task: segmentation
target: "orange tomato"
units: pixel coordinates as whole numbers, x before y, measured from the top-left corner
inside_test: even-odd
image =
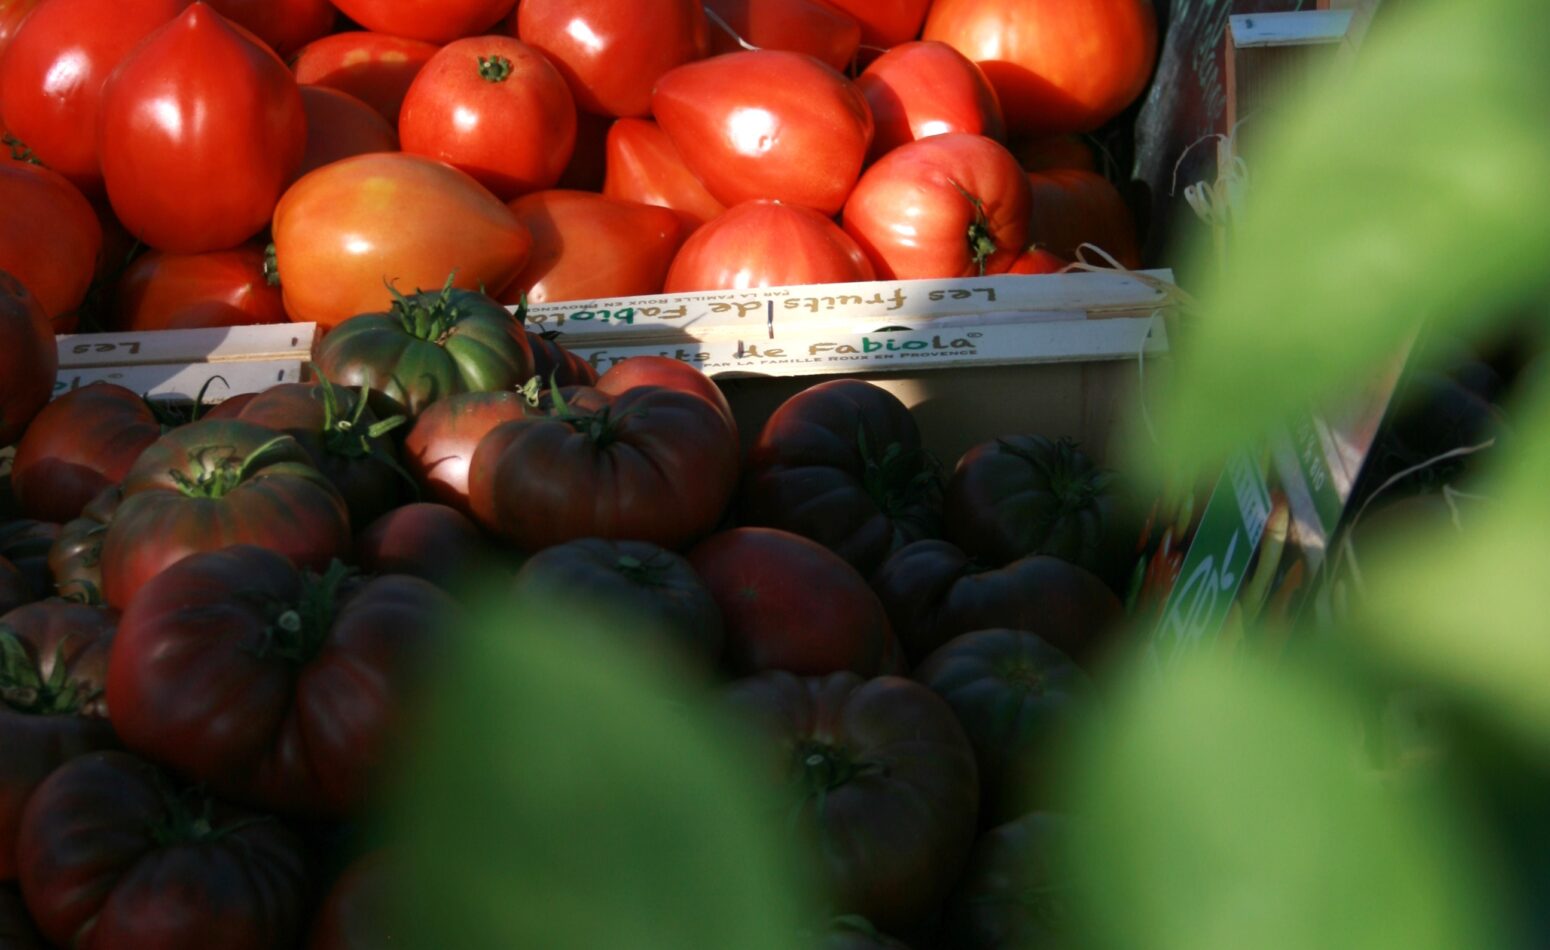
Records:
[[[524,292],[532,303],[659,294],[668,270],[687,230],[672,210],[579,191],[545,189],[510,202],[510,206],[534,236],[534,251],[523,271],[501,297],[502,303],[515,303]]]

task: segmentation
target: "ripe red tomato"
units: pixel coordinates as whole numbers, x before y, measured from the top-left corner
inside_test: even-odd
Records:
[[[85,506],[109,488],[119,483],[142,451],[162,435],[161,426],[141,396],[125,387],[99,381],[62,395],[41,410],[18,445],[11,476],[13,489],[25,516],[61,524],[77,517]]]
[[[595,389],[610,395],[620,395],[633,389],[649,386],[669,388],[699,396],[715,406],[736,433],[737,425],[727,398],[715,381],[698,369],[678,359],[653,355],[645,355],[631,358],[615,364],[596,380]]]
[[[924,25],[923,38],[948,43],[979,64],[996,89],[1011,132],[1017,134],[1091,132],[1122,111],[1144,90],[1156,58],[1158,39],[1154,0],[1087,0],[1078,4],[1063,0],[936,0]]]
[[[104,181],[116,215],[129,231],[153,247],[182,254],[231,248],[262,230],[301,161],[305,148],[306,120],[296,82],[277,55],[202,3],[197,3],[150,36],[122,61],[103,91],[99,137]]]
[[[0,0],[0,58],[3,58],[5,50],[12,40],[26,18],[42,0]]]
[[[545,54],[560,71],[574,95],[578,109],[610,116],[649,116],[653,88],[664,72],[707,55],[709,38],[706,19],[699,0],[521,0],[512,16],[511,33]]]
[[[882,158],[862,176],[845,207],[844,225],[870,258],[880,279],[963,277],[1004,272],[1027,244],[1030,195],[1027,178],[1005,147],[983,136],[951,132],[905,144]]]
[[[611,197],[670,208],[680,215],[689,231],[722,213],[726,209],[689,168],[669,136],[654,121],[637,119],[618,119],[607,133],[605,178],[602,193]]]
[[[1074,889],[1072,859],[1076,831],[1071,826],[1073,819],[1056,813],[1034,811],[984,833],[976,843],[966,869],[951,896],[941,930],[950,947],[1061,947],[1078,943],[1067,898]]]
[[[692,233],[672,262],[664,287],[667,293],[872,280],[876,274],[857,241],[825,216],[805,207],[755,199],[735,206]]]
[[[300,572],[285,556],[263,548],[245,545],[189,556],[147,583],[123,612],[108,670],[107,700],[113,727],[126,746],[171,767],[228,798],[287,813],[347,816],[365,801],[402,724],[441,628],[456,608],[449,595],[420,578],[394,574],[364,581],[337,562],[323,575]]]
[[[745,49],[738,39],[760,49],[783,50],[811,55],[837,70],[844,71],[854,59],[861,40],[861,27],[855,18],[819,0],[706,0],[705,9],[719,16],[728,29],[712,23],[710,50],[713,56]]]
[[[1135,269],[1142,264],[1134,219],[1123,198],[1113,184],[1097,173],[1078,169],[1048,169],[1028,174],[1032,195],[1029,241],[1068,261],[1075,260],[1078,247],[1084,243],[1090,243],[1108,252],[1125,267]]]
[[[0,756],[0,881],[15,880],[19,870],[16,861],[16,840],[23,808],[30,793],[58,766],[77,755],[118,745],[109,723],[103,694],[116,618],[111,611],[53,599],[20,607],[0,617],[0,738],[6,754]]]
[[[302,566],[320,568],[348,549],[351,538],[346,503],[298,442],[261,426],[233,420],[202,420],[171,431],[142,452],[123,480],[123,498],[104,535],[101,557],[104,596],[110,605],[122,609],[147,582],[188,555],[243,544],[259,545],[281,553]]]
[[[516,39],[502,36],[482,36],[449,43],[426,63],[405,94],[398,125],[403,150],[443,161],[465,171],[504,200],[554,185],[568,164],[575,144],[576,110],[570,90],[557,70],[541,52]]]
[[[228,250],[194,254],[174,254],[153,250],[136,258],[124,272],[118,284],[113,313],[114,327],[127,331],[184,329],[282,323],[287,321],[279,288],[269,284],[264,271],[264,251],[250,245]]]
[[[1006,271],[1007,274],[1017,274],[1032,275],[1058,273],[1064,269],[1068,261],[1038,247],[1029,247],[1013,261]]]
[[[40,14],[28,17],[24,31],[18,30],[0,61],[0,113],[11,133],[23,142],[39,159],[88,194],[100,194],[102,187],[97,132],[104,85],[112,71],[138,43],[185,8],[189,0],[148,0],[131,4],[115,0],[51,0]]]
[[[374,574],[405,574],[422,578],[449,590],[469,584],[488,564],[489,553],[483,535],[468,517],[449,506],[425,502],[417,502],[393,509],[366,526],[356,537],[355,552],[357,562],[364,571]]]
[[[1009,147],[1023,169],[1029,172],[1040,172],[1052,169],[1079,169],[1097,172],[1097,163],[1093,148],[1080,136],[1073,134],[1062,134],[1036,137],[1013,143]]]
[[[30,291],[58,332],[71,326],[92,279],[102,241],[102,229],[90,204],[66,179],[43,167],[26,163],[4,162],[0,164],[0,224],[0,270],[8,273]]]
[[[800,534],[829,548],[865,574],[870,572],[894,550],[920,538],[934,536],[940,527],[941,483],[934,460],[925,453],[917,423],[907,407],[890,392],[863,380],[839,379],[813,386],[788,399],[769,417],[748,455],[740,506],[743,523],[768,526]]]
[[[487,33],[511,11],[515,0],[377,0],[335,0],[335,4],[346,16],[370,30],[392,35],[441,44],[465,37]]]
[[[900,145],[924,137],[952,132],[976,134],[1002,141],[1006,132],[999,102],[982,70],[951,46],[937,42],[910,42],[893,48],[868,65],[856,81],[874,116],[875,133],[868,159],[870,163]]]
[[[87,605],[101,606],[105,603],[101,593],[102,583],[100,564],[101,546],[106,527],[122,498],[122,493],[115,484],[90,501],[76,517],[60,526],[59,534],[48,553],[48,570],[59,596]]]
[[[685,227],[678,216],[668,209],[580,191],[543,190],[512,201],[510,206],[534,237],[534,249],[525,268],[500,297],[503,303],[514,304],[525,294],[529,303],[594,300],[661,293],[668,269],[684,238]]]
[[[399,151],[399,142],[394,126],[369,105],[349,94],[324,86],[301,86],[300,91],[307,122],[307,140],[303,159],[296,173],[297,178],[315,169],[339,160],[361,154]]]
[[[35,792],[25,810],[18,852],[23,896],[39,928],[56,946],[88,948],[220,947],[224,950],[265,950],[295,946],[311,895],[307,862],[300,842],[282,822],[215,802],[178,786],[154,766],[125,752],[107,751],[80,756],[55,771]]]
[[[292,68],[299,84],[329,87],[354,96],[374,108],[396,128],[404,96],[419,71],[440,48],[435,44],[372,32],[356,31],[325,36],[303,47],[292,60]]]
[[[932,0],[824,0],[831,5],[856,19],[861,27],[861,42],[865,45],[887,49],[915,39],[920,35],[922,24]]]
[[[16,442],[53,395],[58,359],[53,331],[40,304],[30,292],[8,273],[0,270],[0,339],[5,343],[0,349],[0,448]]]
[[[453,394],[433,402],[417,416],[404,441],[403,461],[405,466],[427,497],[469,516],[473,514],[468,498],[470,462],[481,440],[498,424],[530,416],[536,412],[521,393],[490,391]]]
[[[725,662],[733,672],[741,674],[780,669],[801,675],[819,675],[847,670],[869,677],[879,674],[892,635],[883,607],[862,576],[839,556],[815,542],[788,532],[767,528],[743,527],[713,535],[690,551],[689,558],[721,608],[727,639]]]
[[[678,67],[660,77],[652,99],[653,112],[689,167],[718,201],[731,205],[754,199],[772,199],[809,207],[830,216],[838,213],[861,171],[873,133],[872,117],[863,95],[844,76],[809,55],[779,51],[750,51],[727,54]]]
[[[727,688],[726,702],[765,738],[762,774],[773,787],[786,789],[789,804],[770,815],[770,820],[807,847],[833,912],[864,916],[879,927],[895,931],[934,918],[961,872],[975,838],[979,785],[972,746],[948,704],[922,685],[891,675],[865,680],[849,672],[808,679],[777,672],[741,680]]]
[[[476,518],[485,528],[529,551],[584,537],[642,540],[677,549],[707,534],[717,524],[736,485],[739,448],[731,429],[718,410],[701,397],[665,388],[641,387],[613,397],[585,387],[568,394],[569,405],[555,405],[547,415],[506,422],[492,429],[480,442],[469,467],[469,499]]]
[[[285,307],[292,320],[332,327],[357,314],[387,311],[393,299],[386,283],[392,281],[405,291],[441,287],[451,273],[456,287],[500,292],[521,271],[531,250],[532,237],[513,212],[465,173],[430,158],[398,153],[373,153],[338,161],[300,178],[284,195],[274,212],[273,235]]]
[[[284,57],[330,32],[338,15],[337,9],[327,0],[207,0],[218,12],[258,37],[279,55]]]

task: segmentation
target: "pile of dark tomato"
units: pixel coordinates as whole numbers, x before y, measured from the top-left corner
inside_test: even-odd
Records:
[[[1158,43],[1149,0],[705,0],[334,0],[0,0],[0,442],[16,445],[0,558],[0,936],[5,947],[389,947],[371,903],[392,857],[329,854],[317,829],[347,824],[371,806],[425,669],[461,613],[458,580],[495,571],[512,590],[604,601],[648,620],[655,648],[720,681],[727,707],[766,727],[838,922],[816,939],[826,946],[1013,946],[1059,928],[1044,855],[1064,833],[1047,800],[1048,748],[1089,713],[1089,666],[1118,622],[1136,535],[1111,478],[1072,444],[1017,433],[977,446],[947,471],[928,454],[908,408],[872,383],[836,379],[803,390],[744,434],[715,383],[674,359],[632,358],[603,374],[521,323],[521,303],[750,286],[1056,270],[1086,241],[1135,266],[1135,224],[1084,140],[1144,90]],[[105,383],[54,398],[55,332],[225,326],[291,320],[325,329],[311,381],[176,411]]]

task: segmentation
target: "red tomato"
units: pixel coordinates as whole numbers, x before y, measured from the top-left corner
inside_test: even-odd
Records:
[[[101,193],[102,183],[97,136],[98,116],[106,80],[120,62],[144,38],[182,11],[189,0],[150,0],[128,3],[118,0],[51,0],[40,14],[28,17],[25,31],[18,31],[0,61],[0,113],[11,132],[29,147],[38,158],[87,193]]]
[[[399,119],[399,134],[404,151],[444,161],[467,172],[504,200],[554,185],[569,162],[575,143],[576,112],[571,93],[555,67],[537,50],[512,37],[490,36],[460,40],[446,46],[427,62],[406,93]]]
[[[1032,190],[1032,212],[1030,222],[1029,240],[1066,260],[1074,260],[1080,244],[1090,243],[1108,252],[1126,268],[1138,268],[1141,262],[1135,222],[1122,196],[1109,181],[1097,173],[1078,169],[1050,169],[1027,174]]]
[[[445,45],[455,39],[487,33],[511,11],[515,0],[335,0],[335,5],[350,19],[372,31]]]
[[[503,290],[522,269],[531,250],[532,238],[515,214],[469,176],[436,160],[399,153],[375,153],[342,160],[310,173],[293,184],[274,211],[273,236],[285,307],[292,320],[332,327],[354,315],[388,310],[393,300],[385,282],[394,281],[406,293],[414,289],[440,287],[453,272],[456,287]]]
[[[726,636],[726,663],[738,674],[780,669],[800,675],[815,675],[848,670],[870,677],[879,673],[891,632],[883,606],[862,576],[836,554],[806,538],[775,529],[745,527],[719,533],[698,544],[688,556],[721,608]]]
[[[151,246],[180,254],[232,248],[262,229],[302,160],[307,122],[295,80],[275,54],[204,4],[195,3],[179,17],[155,32],[122,61],[103,91],[100,137],[104,181],[116,215],[129,231]]]
[[[829,4],[853,17],[861,24],[861,43],[875,47],[890,48],[917,38],[920,34],[922,23],[933,0],[824,0]]]
[[[1036,247],[1029,247],[1013,261],[1005,273],[1031,275],[1057,273],[1063,270],[1068,262],[1044,249]]]
[[[673,389],[699,396],[717,408],[736,434],[737,424],[725,395],[717,384],[700,370],[681,360],[662,356],[647,355],[630,358],[615,364],[596,381],[595,388],[605,394],[616,395],[645,386],[656,386]]]
[[[658,122],[671,138],[687,164],[718,200],[728,205],[755,199],[771,199],[807,206],[828,215],[837,214],[860,173],[874,131],[870,111],[862,94],[844,76],[810,56],[782,51],[736,52],[681,66],[660,77],[651,103]]]
[[[606,163],[603,193],[611,197],[670,208],[679,214],[690,230],[721,214],[726,209],[689,168],[669,136],[653,120],[619,119],[608,130],[606,145]]]
[[[135,259],[123,273],[115,299],[114,326],[122,331],[138,331],[283,323],[287,321],[279,288],[269,285],[264,272],[264,252],[252,245],[229,250],[186,255],[172,254],[153,250]]]
[[[425,502],[417,502],[393,509],[366,526],[357,536],[355,546],[356,559],[362,569],[373,574],[405,574],[422,578],[446,588],[468,583],[484,565],[488,557],[485,540],[477,527],[468,517],[449,506]]]
[[[12,445],[18,439],[53,395],[58,359],[53,330],[39,302],[24,286],[6,272],[0,270],[0,339],[5,343],[0,349],[0,447]]]
[[[592,386],[597,382],[598,373],[594,366],[588,361],[558,342],[558,338],[564,334],[560,331],[545,331],[541,333],[525,330],[533,355],[534,374],[545,384],[552,382],[559,386]]]
[[[141,452],[161,436],[161,426],[142,397],[130,389],[106,382],[96,382],[61,395],[42,409],[19,443],[11,475],[12,487],[24,515],[61,524],[77,518],[88,504],[123,479]]]
[[[981,65],[997,92],[1011,133],[1039,134],[1093,131],[1124,110],[1144,89],[1156,59],[1158,36],[1153,0],[948,0],[936,0],[925,23],[923,39],[947,42]]]
[[[394,126],[369,105],[346,93],[323,86],[301,86],[300,91],[307,121],[306,149],[296,177],[335,161],[361,154],[398,151],[399,143]]]
[[[536,412],[521,394],[514,392],[479,391],[448,395],[432,403],[419,414],[404,439],[403,464],[428,498],[472,517],[473,512],[469,500],[469,464],[481,440],[498,424],[528,417]]]
[[[874,269],[855,240],[826,217],[808,208],[769,201],[751,201],[735,206],[691,235],[672,263],[664,288],[668,293],[873,280]]]
[[[41,0],[0,0],[0,57],[3,57],[4,51],[18,31],[23,21],[34,8],[40,4]]]
[[[75,313],[91,283],[103,237],[101,227],[90,203],[64,178],[41,166],[16,162],[0,163],[0,256],[0,270],[9,273],[32,293],[58,331],[73,324]]]
[[[509,204],[534,237],[534,250],[525,269],[500,297],[503,303],[515,304],[525,292],[530,303],[593,299],[660,294],[669,265],[683,240],[685,228],[676,214],[667,209],[579,191],[549,190],[531,193]]]
[[[868,160],[873,161],[898,146],[917,139],[950,132],[965,132],[1000,140],[1004,138],[1004,122],[997,98],[980,68],[949,45],[935,42],[912,42],[895,47],[870,64],[856,82],[871,108],[876,129]]]
[[[837,70],[845,70],[854,58],[861,39],[861,27],[855,18],[818,0],[707,0],[705,8],[720,18],[725,27],[713,24],[710,32],[712,56],[744,49],[738,39],[758,48],[804,53],[816,57]]]
[[[556,186],[566,189],[597,192],[602,191],[606,169],[607,138],[614,119],[585,112],[577,112],[576,142],[569,161]]]
[[[211,6],[224,16],[256,35],[282,57],[329,33],[333,27],[339,11],[327,0],[208,0]]]
[[[845,207],[844,226],[868,255],[881,279],[902,279],[971,276],[1004,272],[1027,244],[1030,199],[1027,178],[1007,149],[989,138],[953,132],[916,141],[892,150],[862,176]]]
[[[707,55],[709,38],[706,19],[699,0],[521,0],[513,15],[512,32],[553,61],[570,87],[579,109],[610,116],[648,116],[651,111],[652,88],[665,71]]]
[[[1079,169],[1097,172],[1097,164],[1093,149],[1082,137],[1074,134],[1060,134],[1033,138],[1014,143],[1009,147],[1025,171],[1034,172],[1056,169]]]
[[[375,109],[396,128],[404,95],[420,70],[439,49],[435,44],[359,30],[326,36],[303,47],[294,57],[292,67],[298,83],[333,88],[359,98]]]

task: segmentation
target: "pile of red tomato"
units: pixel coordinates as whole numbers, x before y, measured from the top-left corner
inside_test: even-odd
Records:
[[[1065,834],[1047,789],[1048,748],[1091,714],[1089,669],[1120,619],[1137,536],[1112,477],[1071,444],[1009,433],[940,468],[905,404],[872,383],[841,379],[810,386],[744,432],[720,388],[688,363],[648,356],[603,373],[522,324],[520,303],[712,288],[1055,269],[1086,241],[1136,264],[1135,224],[1082,141],[1143,91],[1156,47],[1149,0],[635,0],[283,0],[0,0],[0,112],[12,160],[0,168],[0,444],[16,444],[0,553],[0,937],[4,947],[386,948],[380,898],[393,853],[341,854],[337,832],[374,806],[429,664],[457,628],[466,580],[490,575],[512,595],[581,598],[640,617],[650,648],[719,692],[727,710],[759,725],[795,813],[836,924],[814,940],[826,947],[1016,946],[1059,930],[1047,857]],[[314,380],[178,412],[97,383],[52,400],[55,331],[87,325],[145,329],[286,321],[322,324]]]

